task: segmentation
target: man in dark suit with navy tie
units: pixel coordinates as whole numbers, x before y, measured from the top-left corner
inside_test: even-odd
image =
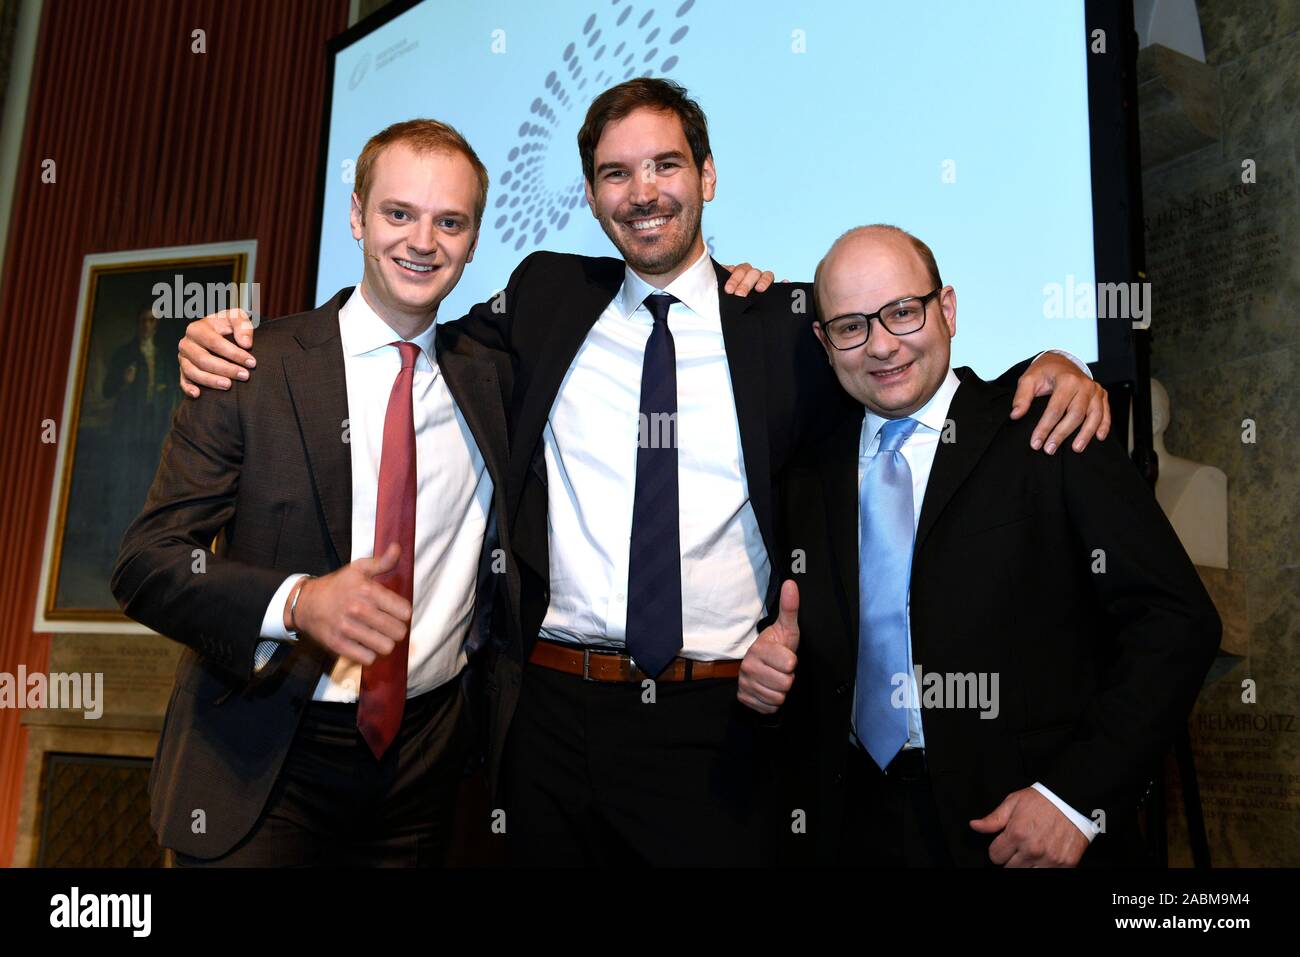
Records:
[[[889,866],[1059,866],[1136,863],[1140,854],[1137,809],[1180,722],[1185,720],[1218,645],[1219,619],[1180,543],[1116,437],[1089,445],[1082,453],[1048,457],[1030,450],[1028,420],[1010,420],[1011,390],[950,367],[950,341],[956,330],[956,299],[925,244],[892,226],[852,230],[838,241],[817,270],[815,334],[846,393],[856,400],[827,435],[793,464],[783,485],[782,541],[802,556],[786,587],[798,608],[798,625],[752,647],[742,669],[741,688],[754,710],[781,713],[790,753],[785,802],[806,812],[806,835],[790,844],[825,863]]]
[[[726,274],[709,256],[700,231],[703,204],[713,198],[716,180],[704,112],[676,83],[640,78],[609,89],[593,100],[578,138],[589,206],[623,259],[534,254],[515,271],[499,305],[477,307],[461,325],[470,336],[509,352],[515,361],[508,513],[521,582],[520,621],[496,646],[489,683],[494,695],[491,761],[498,765],[512,856],[519,863],[753,864],[767,859],[769,731],[737,702],[737,674],[746,649],[777,614],[782,557],[777,549],[775,477],[830,409],[845,402],[808,327],[811,289],[805,284],[779,284],[743,299],[725,292]],[[1105,395],[1067,360],[1047,355],[1028,380],[1058,388],[1067,435]]]

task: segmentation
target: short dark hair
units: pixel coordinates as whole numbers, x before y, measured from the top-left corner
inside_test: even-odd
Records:
[[[703,161],[711,155],[706,117],[699,105],[680,84],[663,78],[638,77],[605,90],[592,101],[578,135],[578,143],[584,176],[588,184],[594,184],[594,156],[596,145],[607,123],[622,119],[637,109],[644,108],[675,114],[680,120],[697,169],[702,170]]]

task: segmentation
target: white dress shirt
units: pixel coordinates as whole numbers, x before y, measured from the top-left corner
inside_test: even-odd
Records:
[[[627,616],[628,570],[638,448],[641,370],[653,320],[642,301],[656,289],[627,267],[623,286],[595,323],[568,370],[553,405],[543,435],[548,480],[550,603],[539,634],[547,639],[587,645],[623,646]],[[717,277],[707,252],[663,290],[681,301],[671,305],[667,320],[675,345],[678,407],[677,427],[683,606],[683,656],[699,660],[741,659],[757,634],[756,623],[763,617],[771,567],[750,500],[731,378],[722,334]]]
[[[494,487],[479,449],[436,363],[434,340],[436,329],[433,325],[412,340],[421,348],[414,367],[412,400],[416,445],[417,485],[413,605],[408,654],[408,698],[432,690],[458,675],[466,663],[465,645],[475,608],[476,582]],[[373,555],[377,500],[384,423],[391,389],[401,367],[400,352],[390,344],[401,339],[371,308],[358,286],[339,312],[349,414],[348,427],[352,482],[351,560]],[[313,696],[317,701],[356,702],[359,691],[362,666],[340,657],[331,671],[323,674]],[[270,602],[262,627],[261,637],[282,640],[292,637],[282,625],[285,602],[300,574],[288,577]],[[264,664],[269,641],[259,645],[257,659]]]
[[[923,407],[910,416],[919,423],[900,450],[909,467],[912,479],[914,535],[917,527],[928,482],[953,397],[961,382],[950,367],[942,383]],[[879,448],[880,432],[887,419],[867,410],[864,415],[860,437],[858,467],[858,485],[860,489],[867,464]],[[1057,807],[1091,842],[1100,829],[1098,825],[1066,804],[1040,782],[1032,786]],[[908,728],[907,748],[923,748],[925,743],[920,708],[910,706],[907,710]],[[911,643],[910,612],[910,592],[909,588],[907,670],[911,702],[921,701],[916,685]],[[1066,355],[1078,364],[1078,360]]]

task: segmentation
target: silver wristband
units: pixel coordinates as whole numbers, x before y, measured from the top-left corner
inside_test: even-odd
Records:
[[[301,595],[307,581],[317,577],[310,575],[306,575],[299,582],[295,588],[293,598],[290,604],[289,613],[291,629],[290,640],[296,642],[299,629],[296,622],[296,608]]]

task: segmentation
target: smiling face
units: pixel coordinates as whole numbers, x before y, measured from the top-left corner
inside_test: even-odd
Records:
[[[594,181],[586,184],[587,201],[603,229],[631,267],[644,278],[662,288],[694,262],[705,250],[700,228],[704,203],[714,197],[716,177],[711,156],[705,159],[701,170],[695,166],[680,119],[673,113],[643,107],[605,125],[594,150]]]
[[[926,323],[920,330],[903,336],[893,336],[873,318],[865,345],[845,351],[832,348],[820,326],[813,325],[843,388],[875,413],[888,418],[907,417],[921,408],[940,386],[949,368],[951,339],[956,333],[955,291],[948,285],[926,305]],[[848,235],[835,245],[822,264],[818,280],[818,307],[824,320],[854,313],[869,314],[903,298],[924,296],[933,289],[933,279],[906,235],[895,231],[870,229]]]
[[[352,236],[363,241],[365,259],[362,291],[371,307],[392,327],[408,337],[421,331],[432,321],[442,300],[452,291],[473,255],[477,240],[474,212],[480,184],[469,158],[453,151],[417,152],[401,141],[386,147],[375,160],[364,217],[357,194],[353,194],[351,216]]]

